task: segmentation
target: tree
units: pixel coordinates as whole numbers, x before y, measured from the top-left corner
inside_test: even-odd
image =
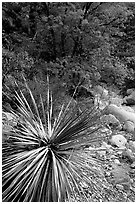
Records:
[[[23,59],[27,53],[28,58],[32,59],[33,63],[31,67],[27,69],[24,67],[18,70],[27,73],[30,73],[25,76],[32,79],[35,74],[44,75],[48,72],[58,80],[59,78],[65,86],[65,89],[69,88],[70,82],[74,81],[73,76],[74,73],[81,78],[78,79],[84,78],[82,85],[89,87],[96,84],[100,81],[104,81],[109,85],[114,84],[121,89],[124,84],[126,79],[132,79],[134,83],[134,24],[134,3],[127,2],[123,3],[113,2],[83,2],[79,3],[75,2],[62,2],[55,3],[51,2],[23,3],[13,2],[15,3],[3,3],[3,48],[8,52],[15,53],[15,57],[19,52]],[[7,66],[9,69],[10,74],[11,72],[10,65],[12,62],[14,68],[13,72],[17,70],[16,60],[7,60],[8,56],[5,54],[6,62],[6,69],[4,61],[3,74],[7,73]],[[109,69],[110,76],[107,80],[106,76]],[[128,71],[131,67],[133,68],[132,72]]]

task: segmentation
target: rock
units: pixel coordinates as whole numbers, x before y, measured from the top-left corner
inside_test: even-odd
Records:
[[[126,97],[124,98],[124,101],[126,101],[126,105],[130,106],[135,105],[135,98],[134,98],[135,96],[134,97],[133,96]],[[131,98],[130,98],[131,97]],[[133,98],[132,98],[133,97]]]
[[[112,148],[112,146],[107,144],[106,142],[102,142],[102,143],[101,147],[104,148],[108,149]]]
[[[122,109],[126,110],[124,111],[135,113],[135,111],[133,107],[127,106],[122,106]]]
[[[135,174],[135,169],[131,169],[130,168],[129,173],[134,174]]]
[[[121,123],[123,123],[127,121],[131,121],[131,122],[135,123],[135,113],[130,112],[125,110],[121,107],[119,107],[113,104],[111,104],[105,108],[103,112],[105,113],[103,114],[111,114],[115,116],[120,122]]]
[[[119,121],[114,115],[110,114],[106,115],[104,115],[101,117],[101,121],[106,124],[108,124],[110,127],[115,128],[121,130],[122,128],[122,127]]]
[[[128,191],[129,189],[130,191],[130,182],[126,182],[128,183],[124,183],[122,184],[124,188],[124,190]]]
[[[124,189],[123,185],[119,184],[116,184],[116,188],[119,190],[124,190]]]
[[[134,90],[135,89],[127,89],[127,92],[126,90],[127,95],[131,95]]]
[[[114,162],[115,164],[120,165],[121,165],[120,161],[117,159],[115,159]]]
[[[99,151],[98,152],[100,156],[105,156],[106,154],[106,152],[111,152],[111,149],[113,152],[112,147],[112,146],[107,144],[106,142],[102,142],[102,144],[100,148],[98,148]]]
[[[134,133],[135,131],[135,126],[133,122],[131,121],[126,121],[124,125],[123,126],[123,130],[124,130],[130,133]]]
[[[111,144],[116,146],[120,148],[123,147],[125,147],[126,142],[127,144],[127,139],[122,135],[118,134],[117,135],[113,135],[110,140],[109,140]]]
[[[108,99],[108,90],[107,90],[101,86],[99,85],[97,86],[95,86],[94,89],[95,94],[100,95],[100,98],[103,99]]]
[[[130,178],[127,172],[127,168],[126,170],[123,166],[119,166],[118,164],[113,163],[113,170],[111,172],[113,179],[112,178],[112,183],[116,185],[117,184],[121,184],[122,185],[126,183],[130,183]]]
[[[112,176],[111,175],[111,172],[105,172],[105,176],[108,177]]]
[[[135,157],[131,150],[132,149],[125,149],[122,153],[122,157],[125,158],[127,158],[131,163],[135,161]]]
[[[127,95],[129,96],[125,96],[123,100],[123,103],[130,106],[131,105],[135,105],[135,90],[127,90]]]
[[[123,103],[123,99],[118,97],[114,97],[116,98],[111,97],[110,100],[110,104],[114,104],[118,106],[122,104]]]
[[[135,169],[135,162],[134,162],[129,166],[133,169]]]
[[[129,141],[128,146],[129,150],[130,148],[132,152],[135,153],[135,141]]]
[[[127,97],[126,96],[123,100],[123,104],[127,104],[125,105],[129,106],[135,105],[135,99]]]

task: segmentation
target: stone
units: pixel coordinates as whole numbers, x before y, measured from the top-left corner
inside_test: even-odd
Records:
[[[100,147],[98,152],[100,156],[105,156],[107,151],[108,153],[112,148],[112,146],[107,144],[106,142],[102,142],[102,143],[101,147]]]
[[[101,147],[104,148],[108,149],[112,148],[112,146],[107,144],[106,142],[102,142],[102,143]]]
[[[135,169],[130,169],[129,172],[131,174],[135,174]]]
[[[131,150],[132,149],[125,149],[122,153],[122,157],[125,158],[127,158],[132,164],[135,160],[135,157]]]
[[[135,153],[135,141],[129,141],[128,146],[130,150],[131,148],[131,151]]]
[[[135,169],[135,162],[134,162],[129,166],[133,169]]]
[[[118,164],[113,163],[113,168],[111,172],[113,178],[112,179],[112,183],[116,185],[117,184],[121,184],[122,185],[126,183],[129,183],[130,182],[130,178],[127,172],[127,168],[126,170],[123,166],[119,166]]]
[[[123,185],[119,184],[116,184],[116,188],[119,190],[124,190],[124,189]]]
[[[122,106],[122,109],[126,110],[124,111],[135,113],[135,111],[132,107],[128,106]]]
[[[116,164],[121,165],[120,161],[117,159],[115,159],[114,162]]]
[[[115,128],[121,130],[122,128],[122,127],[119,121],[114,115],[110,114],[106,115],[104,115],[101,117],[101,121],[106,124],[108,124],[110,127]]]
[[[127,95],[129,96],[125,96],[123,100],[123,104],[124,102],[125,104],[130,106],[131,105],[135,105],[135,90],[134,89],[132,90],[127,90]]]
[[[123,126],[123,130],[124,130],[130,133],[134,133],[135,131],[135,126],[133,122],[131,121],[126,121]]]
[[[130,112],[123,109],[121,105],[121,107],[119,107],[113,104],[111,104],[105,108],[103,112],[105,113],[103,114],[111,114],[115,116],[120,122],[121,123],[125,123],[126,121],[130,121],[134,123],[135,123],[135,113]]]
[[[105,172],[105,176],[108,177],[112,176],[111,175],[111,172]]]
[[[108,90],[99,85],[98,85],[94,87],[94,91],[96,95],[97,94],[100,95],[101,99],[108,99]]]
[[[134,90],[135,89],[127,89],[127,92],[126,90],[127,95],[131,95]]]
[[[130,191],[130,183],[128,182],[126,183],[124,183],[122,184],[124,188],[124,190],[128,191],[129,189]]]
[[[116,134],[118,135],[113,135],[110,140],[109,140],[111,144],[116,146],[120,148],[123,147],[125,147],[126,142],[127,144],[127,139],[122,135],[120,134]]]

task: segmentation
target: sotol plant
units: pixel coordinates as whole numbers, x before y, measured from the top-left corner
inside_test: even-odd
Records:
[[[75,114],[75,110],[69,111],[70,102],[65,108],[63,104],[57,117],[53,117],[53,108],[52,95],[48,87],[47,100],[47,107],[45,108],[41,95],[40,95],[42,114],[43,117],[40,116],[38,107],[31,91],[25,81],[26,86],[31,98],[35,111],[33,111],[22,91],[20,93],[16,93],[16,98],[18,101],[18,112],[11,110],[11,112],[14,116],[19,118],[19,125],[8,132],[3,132],[3,166],[2,176],[3,188],[3,201],[13,202],[29,202],[33,201],[40,202],[46,202],[50,201],[54,202],[69,201],[71,196],[75,196],[76,192],[81,195],[82,193],[86,198],[83,185],[86,184],[93,187],[98,192],[102,186],[96,182],[99,174],[99,163],[92,156],[92,154],[87,154],[83,149],[84,145],[88,145],[100,138],[95,134],[101,126],[99,125],[98,120],[101,114],[97,109],[93,108],[90,110],[84,110],[78,115]]]

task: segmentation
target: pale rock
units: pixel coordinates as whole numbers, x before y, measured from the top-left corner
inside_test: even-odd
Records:
[[[111,172],[105,172],[105,174],[108,178],[109,177],[111,176]]]
[[[131,95],[134,90],[135,89],[127,89],[127,92],[126,90],[127,95]]]
[[[113,168],[111,172],[112,174],[112,180],[113,184],[117,185],[115,184],[121,184],[121,185],[130,183],[130,178],[128,174],[127,173],[127,169],[126,169],[121,165],[120,165],[113,163]]]
[[[123,185],[119,184],[116,184],[116,188],[119,190],[124,190],[124,189]]]
[[[134,162],[129,166],[133,169],[135,169],[135,162]]]
[[[135,157],[131,150],[132,149],[125,149],[125,151],[123,151],[122,156],[122,157],[127,158],[130,162],[134,162],[135,161]]]
[[[108,149],[112,148],[112,146],[107,144],[106,142],[102,142],[102,143],[101,147],[104,148]]]
[[[110,127],[118,129],[117,128],[123,129],[122,128],[122,127],[119,121],[114,115],[110,114],[106,115],[104,115],[101,117],[101,121],[104,123],[109,125]]]
[[[129,90],[131,91],[127,90],[127,95],[129,96],[125,96],[123,100],[123,102],[127,104],[128,105],[134,105],[135,103],[135,90]]]
[[[106,142],[102,142],[101,148],[100,146],[98,153],[101,155],[99,156],[105,156],[106,152],[108,152],[112,147],[112,146],[107,144]]]
[[[128,183],[124,183],[122,184],[124,188],[124,190],[129,191],[130,189],[130,182],[126,182]]]
[[[127,139],[122,135],[118,134],[117,135],[113,135],[110,140],[110,142],[111,144],[116,146],[120,148],[126,147],[125,146],[126,142],[127,144]]]
[[[128,106],[124,106],[123,104],[122,109],[123,109],[128,112],[130,112],[134,113],[135,111],[132,107]]]
[[[135,131],[135,126],[133,122],[131,121],[126,121],[123,126],[123,130],[124,130],[130,133],[134,133]]]
[[[130,169],[129,172],[131,174],[135,174],[135,169]]]
[[[114,162],[116,164],[121,165],[120,161],[117,159],[115,159]]]
[[[99,95],[100,95],[101,99],[108,99],[108,90],[107,90],[101,86],[99,85],[94,87],[94,92]]]
[[[135,141],[129,141],[128,145],[129,149],[131,149],[134,154],[135,152]]]
[[[105,108],[103,112],[105,113],[103,114],[111,114],[115,116],[120,122],[121,123],[123,123],[127,121],[131,121],[131,122],[135,123],[135,113],[130,112],[125,110],[121,107],[119,107],[113,104],[111,104]]]

